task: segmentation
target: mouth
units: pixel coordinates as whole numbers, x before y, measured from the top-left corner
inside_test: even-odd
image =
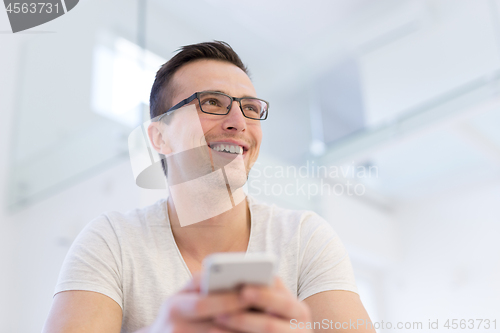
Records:
[[[215,143],[212,143],[209,145],[211,149],[217,152],[218,152],[237,155],[244,155],[248,149],[244,146],[233,143],[227,142],[219,142]]]

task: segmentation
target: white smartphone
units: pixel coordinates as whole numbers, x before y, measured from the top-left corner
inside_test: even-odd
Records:
[[[229,253],[225,253],[216,253],[208,256],[204,259],[201,284],[201,291],[204,295],[211,293],[235,290],[242,286],[247,284],[260,285],[272,285],[275,267],[275,257],[271,255],[262,253],[257,253],[247,254],[243,252],[235,252]]]

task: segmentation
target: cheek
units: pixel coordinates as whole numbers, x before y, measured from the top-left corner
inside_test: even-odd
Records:
[[[200,114],[199,117],[199,119],[203,133],[205,136],[209,133],[213,131],[214,127],[216,127],[217,123],[217,121],[213,121],[216,119],[210,119],[206,117],[205,118],[205,114]]]
[[[252,128],[252,135],[255,141],[255,143],[257,151],[259,150],[261,144],[263,133],[262,135],[262,130],[260,124],[258,125],[256,125],[255,128]]]
[[[199,120],[196,110],[184,110],[182,117],[175,118],[167,128],[169,131],[169,135],[173,146],[175,143],[176,152],[188,150],[206,144],[204,134],[205,130],[204,126],[204,122]]]
[[[202,122],[201,123],[202,130],[204,134],[205,135],[210,132],[212,126],[209,125],[209,124]]]

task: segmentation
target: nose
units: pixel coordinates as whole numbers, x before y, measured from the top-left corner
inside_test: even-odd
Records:
[[[238,132],[246,130],[246,119],[243,114],[240,107],[239,102],[233,100],[231,108],[228,114],[224,118],[223,126],[225,130],[235,131]]]

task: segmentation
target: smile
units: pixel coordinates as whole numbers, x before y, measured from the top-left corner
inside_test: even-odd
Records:
[[[216,143],[210,145],[210,148],[218,152],[222,152],[227,153],[241,155],[244,151],[243,147],[237,145],[226,143]]]

